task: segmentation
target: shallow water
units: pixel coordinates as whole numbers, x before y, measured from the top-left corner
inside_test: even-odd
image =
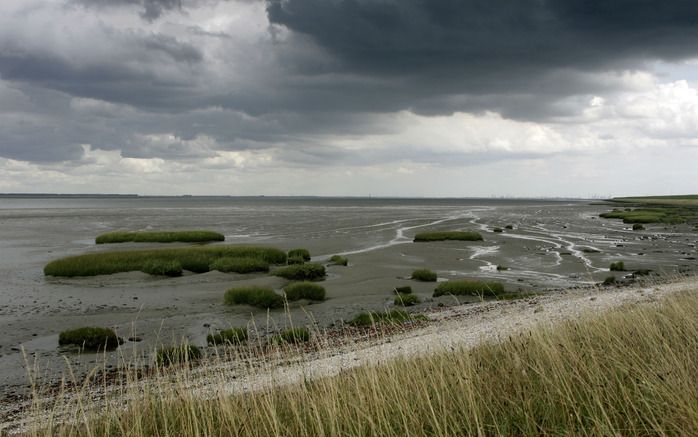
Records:
[[[122,336],[138,335],[144,342],[124,344],[115,354],[145,356],[158,344],[186,339],[203,345],[208,330],[254,322],[261,331],[273,330],[293,319],[294,323],[316,322],[326,327],[365,309],[381,309],[392,302],[392,287],[409,284],[424,302],[421,307],[455,303],[454,297],[430,298],[435,284],[413,282],[407,279],[414,268],[427,267],[437,271],[440,280],[469,277],[503,280],[508,289],[545,290],[599,282],[607,276],[610,262],[623,260],[629,269],[649,269],[674,275],[678,270],[695,271],[697,233],[689,226],[650,225],[646,231],[635,232],[619,221],[599,219],[598,214],[611,208],[582,202],[563,202],[524,200],[347,199],[195,198],[164,198],[16,199],[0,198],[0,384],[5,391],[19,390],[25,383],[21,348],[47,368],[62,366],[62,351],[57,349],[57,332],[86,325],[115,326]],[[292,307],[288,314],[221,305],[225,289],[240,283],[268,284],[280,289],[287,282],[267,275],[229,275],[216,272],[172,278],[154,278],[138,272],[88,278],[44,278],[42,268],[50,260],[83,252],[154,246],[149,244],[94,245],[94,236],[111,230],[208,228],[226,234],[226,244],[262,244],[287,249],[305,246],[319,262],[336,253],[349,256],[349,267],[331,266],[325,284],[329,300],[319,304]],[[481,242],[411,243],[414,233],[427,229],[479,230],[486,240]],[[75,366],[96,360],[93,355],[65,354]],[[493,228],[514,225],[514,229],[494,234]],[[497,265],[506,265],[510,270],[497,271]]]

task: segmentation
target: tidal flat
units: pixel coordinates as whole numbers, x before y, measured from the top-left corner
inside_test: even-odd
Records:
[[[206,347],[208,334],[232,327],[253,326],[258,334],[274,334],[290,325],[317,324],[321,329],[344,323],[362,312],[394,309],[395,288],[409,286],[419,301],[410,311],[480,300],[475,296],[434,296],[434,290],[442,281],[465,279],[501,282],[508,292],[552,293],[565,288],[593,286],[613,275],[621,282],[638,270],[673,277],[698,271],[697,253],[698,233],[693,223],[645,225],[645,230],[635,231],[623,221],[598,218],[618,205],[574,201],[421,199],[145,198],[0,199],[0,385],[4,394],[21,393],[27,386],[24,355],[47,375],[57,375],[68,362],[77,369],[90,367],[104,358],[88,352],[79,353],[57,346],[60,331],[88,326],[113,327],[126,341],[116,350],[105,353],[107,365],[116,365],[120,357],[135,357],[147,361],[157,347],[180,342],[183,338],[200,347]],[[156,243],[95,244],[95,236],[111,231],[153,231],[162,230],[204,229],[222,233],[226,242],[205,245],[250,245],[276,247],[284,251],[304,247],[311,253],[311,262],[326,265],[327,277],[320,283],[326,291],[325,300],[291,302],[288,310],[265,310],[243,305],[224,305],[224,293],[230,288],[250,285],[269,287],[280,292],[290,281],[267,273],[236,274],[213,271],[197,274],[186,271],[179,277],[160,277],[137,272],[71,278],[44,276],[44,265],[59,258],[97,252],[162,248]],[[426,231],[480,232],[483,241],[440,241],[413,243],[415,234]],[[437,273],[437,283],[410,280],[413,271],[424,267]],[[626,271],[610,272],[610,263],[623,261]],[[347,266],[329,262],[334,254],[347,258]],[[185,247],[187,243],[167,243],[167,248]]]

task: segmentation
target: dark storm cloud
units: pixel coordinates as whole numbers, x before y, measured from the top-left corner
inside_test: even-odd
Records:
[[[77,3],[90,7],[99,7],[103,8],[107,7],[130,6],[139,8],[141,17],[146,20],[152,21],[158,18],[165,12],[173,10],[180,10],[182,7],[182,0],[73,0]]]
[[[698,35],[698,2],[691,0],[516,0],[268,0],[267,10],[270,21],[309,36],[344,62],[347,69],[390,74],[431,73],[435,79],[461,73],[469,73],[479,77],[498,68],[514,68],[520,71],[531,67],[534,71],[551,67],[600,68],[627,59],[654,57],[665,59],[694,55],[698,52],[695,42]]]
[[[463,110],[494,110],[515,118],[540,119],[555,114],[555,99],[579,93],[602,92],[603,85],[579,82],[577,72],[598,72],[637,68],[652,60],[676,60],[698,55],[698,2],[691,0],[516,0],[268,0],[267,9],[270,22],[306,36],[329,52],[337,61],[316,74],[325,74],[329,71],[388,78],[402,85],[400,91],[386,90],[373,95],[389,109],[396,106],[427,114]],[[463,94],[455,106],[451,96]]]

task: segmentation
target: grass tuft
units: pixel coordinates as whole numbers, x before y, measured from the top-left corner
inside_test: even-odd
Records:
[[[339,255],[335,255],[331,257],[329,261],[334,265],[348,266],[348,259],[345,257]]]
[[[420,299],[414,294],[407,294],[399,293],[394,298],[394,305],[399,306],[413,306],[420,303]]]
[[[625,271],[624,261],[618,261],[610,264],[610,268],[609,266],[610,271]]]
[[[437,273],[429,269],[417,269],[412,272],[411,279],[424,282],[435,282],[437,279]]]
[[[288,258],[301,258],[304,262],[306,261],[310,261],[311,257],[310,252],[306,249],[302,248],[299,248],[295,249],[289,250],[288,254]]]
[[[315,263],[308,263],[304,264],[297,264],[279,268],[272,272],[273,275],[285,278],[285,279],[302,281],[311,280],[323,280],[326,274],[325,268],[323,265]]]
[[[615,285],[617,282],[615,276],[614,276],[610,275],[612,276],[607,276],[602,283],[602,285],[608,286],[611,285]]]
[[[177,260],[152,259],[145,262],[142,269],[143,272],[152,275],[175,277],[181,276],[183,272],[181,263]]]
[[[207,335],[207,343],[210,345],[219,345],[232,344],[232,345],[244,343],[248,338],[248,332],[247,328],[243,327],[239,327],[237,328],[232,328],[221,330],[214,334]]]
[[[483,281],[460,279],[462,280],[452,280],[439,284],[434,291],[434,297],[446,295],[475,295],[498,296],[504,293],[504,288],[502,284],[497,282],[487,282]]]
[[[632,225],[632,230],[637,231],[645,230],[645,228],[642,224],[636,223]]]
[[[112,329],[97,327],[84,327],[71,330],[60,332],[58,342],[60,346],[73,345],[88,350],[109,350],[114,349],[124,342]]]
[[[244,274],[258,272],[269,272],[269,263],[263,259],[255,258],[237,258],[225,257],[223,258],[219,258],[213,261],[210,265],[210,270],[215,270],[226,273],[237,273]]]
[[[96,244],[105,244],[131,242],[150,242],[159,243],[182,242],[194,243],[195,242],[204,242],[225,241],[224,235],[216,232],[201,230],[185,230],[183,231],[119,231],[102,234],[95,238]]]
[[[395,287],[392,291],[396,294],[408,294],[412,293],[412,289],[411,286],[401,286],[399,287]]]
[[[414,238],[414,242],[420,242],[443,241],[451,240],[464,241],[479,241],[483,240],[482,236],[478,232],[466,231],[433,231],[429,232],[425,232],[417,233]]]
[[[374,312],[364,312],[357,315],[348,322],[349,325],[359,327],[368,327],[379,324],[401,324],[408,321],[417,320],[426,320],[425,316],[417,315],[413,316],[406,311],[398,309]]]
[[[244,286],[232,288],[226,291],[224,298],[225,303],[229,305],[239,305],[244,304],[260,308],[270,309],[281,308],[284,306],[284,300],[282,296],[274,292],[271,287],[257,286]]]
[[[323,301],[325,298],[326,292],[324,287],[315,283],[307,281],[296,282],[289,285],[284,288],[284,292],[288,301],[294,301],[304,299],[319,301]]]
[[[292,328],[286,329],[271,337],[270,340],[273,344],[296,344],[305,343],[309,341],[311,336],[310,332],[307,328],[303,327]]]
[[[208,272],[212,263],[219,258],[252,258],[259,259],[271,264],[286,264],[286,254],[279,249],[268,247],[242,246],[192,246],[178,248],[100,252],[68,257],[52,261],[44,267],[44,274],[51,276],[73,277],[78,276],[92,276],[134,271],[143,271],[147,264],[153,260],[176,261],[181,264],[182,269],[197,273]]]
[[[193,345],[181,345],[177,346],[171,346],[158,349],[155,359],[157,364],[161,366],[166,366],[193,362],[199,360],[203,356],[201,349]]]

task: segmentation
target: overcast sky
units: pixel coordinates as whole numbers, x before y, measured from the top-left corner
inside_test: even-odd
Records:
[[[140,193],[145,194],[454,196],[594,196],[698,193],[698,0],[47,0],[0,0],[0,192]]]

